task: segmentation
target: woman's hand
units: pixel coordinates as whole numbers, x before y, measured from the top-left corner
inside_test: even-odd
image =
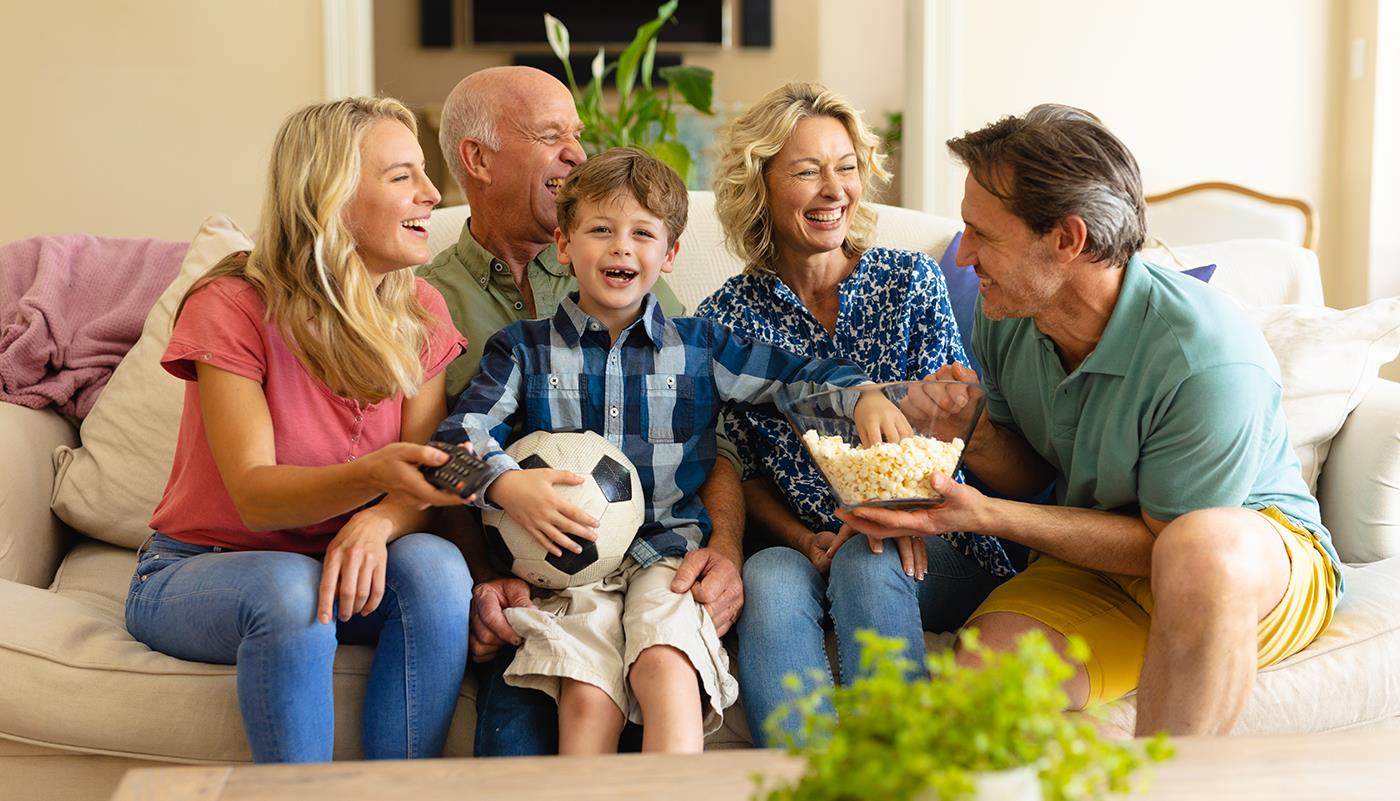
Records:
[[[832,545],[838,536],[830,531],[813,533],[806,539],[805,545],[806,549],[805,554],[820,574],[824,576],[828,575],[835,549]]]
[[[318,620],[324,624],[331,622],[332,609],[338,599],[339,620],[345,621],[355,614],[369,614],[377,608],[383,597],[387,556],[387,544],[393,533],[393,521],[374,506],[354,514],[328,545],[323,561],[323,568],[318,597]]]
[[[458,506],[468,504],[473,498],[463,498],[454,493],[438,489],[428,482],[419,470],[420,465],[440,466],[449,460],[447,454],[429,446],[403,442],[389,444],[361,458],[358,462],[364,472],[366,483],[377,491],[389,494],[408,506],[420,510],[433,506]]]
[[[487,490],[488,500],[502,509],[552,555],[562,556],[561,546],[577,554],[583,549],[572,537],[596,541],[598,521],[578,507],[563,500],[554,489],[555,485],[578,485],[584,483],[584,477],[570,471],[539,468],[523,470],[511,470],[498,477]]]
[[[896,442],[913,433],[913,429],[899,408],[879,390],[870,390],[863,393],[854,410],[854,418],[858,434],[863,445],[868,447],[883,442]]]
[[[920,536],[907,536],[893,539],[899,552],[902,567],[905,574],[921,582],[927,573],[927,552]],[[848,524],[844,524],[830,542],[825,558],[828,566],[837,551],[846,541],[861,533]],[[867,543],[872,553],[883,553],[883,539],[867,535]]]

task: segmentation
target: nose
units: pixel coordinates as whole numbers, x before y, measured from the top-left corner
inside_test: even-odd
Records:
[[[836,199],[842,195],[844,189],[834,169],[826,169],[822,171],[822,179],[820,189],[823,197]]]
[[[442,201],[442,196],[430,179],[425,175],[423,178],[423,186],[421,190],[418,202],[430,208],[436,207]]]
[[[611,244],[611,252],[615,255],[630,255],[630,241],[624,232],[619,232],[614,235]]]
[[[954,258],[956,266],[975,266],[975,253],[969,242],[969,238],[965,233],[960,240]]]
[[[588,159],[579,139],[573,136],[569,137],[561,154],[561,159],[572,168]]]

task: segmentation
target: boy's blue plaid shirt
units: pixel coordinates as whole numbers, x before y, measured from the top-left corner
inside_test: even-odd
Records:
[[[499,331],[487,342],[478,374],[434,437],[449,442],[469,441],[493,468],[490,480],[517,466],[499,445],[536,431],[594,431],[620,448],[634,464],[647,497],[647,518],[628,552],[643,566],[704,546],[712,526],[697,493],[715,463],[715,430],[722,405],[777,414],[777,402],[808,393],[868,383],[866,376],[849,360],[811,360],[749,338],[703,318],[667,318],[651,294],[644,299],[641,316],[611,344],[607,327],[578,308],[576,293],[563,301],[553,318],[516,322]]]

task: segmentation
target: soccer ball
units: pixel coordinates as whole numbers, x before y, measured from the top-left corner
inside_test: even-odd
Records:
[[[549,554],[524,528],[502,511],[485,509],[482,516],[488,555],[499,569],[506,570],[540,588],[557,589],[594,582],[617,570],[645,516],[645,501],[637,471],[627,457],[614,445],[593,432],[555,433],[541,431],[532,433],[511,444],[505,451],[524,469],[549,468],[573,471],[585,477],[581,485],[555,485],[554,490],[564,499],[599,520],[596,542],[574,537],[583,548],[578,555],[565,549],[559,557]]]

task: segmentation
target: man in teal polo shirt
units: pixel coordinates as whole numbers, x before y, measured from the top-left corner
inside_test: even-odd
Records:
[[[513,321],[552,316],[561,299],[578,288],[574,276],[556,260],[553,234],[557,224],[554,195],[571,168],[587,159],[579,140],[582,125],[569,90],[549,74],[529,67],[497,67],[476,72],[461,80],[444,102],[439,141],[451,173],[466,195],[472,213],[458,241],[417,272],[441,292],[457,327],[469,338],[468,350],[447,368],[449,407],[477,373],[484,344],[494,333]],[[471,613],[471,653],[474,661],[487,664],[478,696],[477,755],[540,754],[555,750],[557,717],[552,700],[545,693],[506,686],[500,676],[512,656],[501,649],[521,642],[502,612],[505,608],[532,605],[528,585],[517,577],[498,577],[485,560],[478,535],[460,537],[475,580]],[[736,469],[728,459],[719,459],[699,493],[713,524],[708,547],[687,553],[671,589],[679,593],[690,592],[705,607],[721,636],[733,625],[743,605],[741,566],[744,503]],[[683,314],[682,306],[663,281],[653,289],[667,315]],[[459,520],[459,528],[474,529],[475,521]]]
[[[1011,649],[1020,633],[1039,628],[1063,649],[1070,634],[1085,638],[1092,655],[1065,686],[1075,707],[1138,690],[1137,733],[1218,734],[1229,732],[1243,710],[1258,669],[1303,649],[1327,627],[1341,589],[1340,563],[1289,444],[1277,364],[1262,337],[1229,299],[1195,279],[1144,262],[1135,255],[1144,241],[1145,213],[1138,167],[1129,150],[1092,115],[1063,106],[1038,106],[1023,117],[1010,117],[947,143],[969,171],[961,210],[966,224],[957,262],[974,266],[982,283],[973,340],[983,370],[989,405],[966,451],[966,464],[990,486],[1007,495],[1027,496],[1054,479],[1058,506],[1037,506],[986,497],[971,487],[935,480],[947,503],[926,512],[861,511],[845,517],[855,529],[879,537],[973,529],[1020,542],[1037,553],[1028,568],[993,592],[969,621],[993,649]],[[954,365],[937,376],[975,381],[969,370]]]

